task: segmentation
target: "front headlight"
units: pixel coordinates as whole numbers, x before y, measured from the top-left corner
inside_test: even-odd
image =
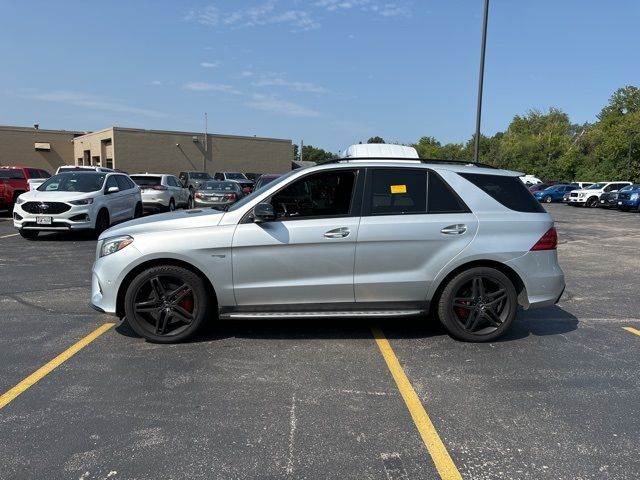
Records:
[[[584,193],[579,193],[578,195],[580,198],[585,197],[586,194]]]
[[[93,203],[93,198],[89,198],[85,199],[68,202],[74,205],[88,205]]]
[[[109,238],[104,239],[100,248],[100,258],[117,252],[123,249],[132,243],[134,239],[129,236],[122,236]]]
[[[25,200],[23,199],[21,195],[16,199],[16,204],[21,204],[25,202]]]
[[[630,195],[630,199],[632,200],[636,200],[640,198],[640,193],[634,193]]]

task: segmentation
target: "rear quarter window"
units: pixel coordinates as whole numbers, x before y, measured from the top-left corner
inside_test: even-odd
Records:
[[[544,209],[517,177],[487,174],[467,173],[459,173],[459,175],[468,180],[501,204],[509,209],[520,212],[531,213],[545,213]]]

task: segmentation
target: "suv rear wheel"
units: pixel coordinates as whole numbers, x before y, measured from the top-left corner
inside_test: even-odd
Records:
[[[483,342],[490,341],[500,336],[509,328],[517,313],[517,297],[515,289],[508,277],[498,270],[488,267],[475,267],[458,274],[447,283],[440,297],[438,304],[438,317],[449,333],[454,337],[461,340],[475,342]]]
[[[124,300],[125,312],[128,323],[137,334],[154,343],[174,343],[186,340],[197,332],[208,316],[209,302],[206,288],[202,279],[191,271],[181,267],[168,265],[153,267],[140,273],[129,285]]]

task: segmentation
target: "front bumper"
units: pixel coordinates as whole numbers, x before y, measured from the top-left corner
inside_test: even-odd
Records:
[[[587,197],[569,197],[568,201],[565,203],[574,204],[581,204],[581,205],[586,203]]]
[[[15,204],[13,212],[13,223],[15,228],[27,230],[50,231],[59,231],[80,230],[93,229],[95,226],[95,218],[92,207],[87,205],[77,206],[72,206],[68,211],[58,214],[34,214],[27,212],[22,209],[20,204]],[[50,217],[52,224],[38,224],[38,217]]]
[[[102,313],[116,315],[117,309],[118,291],[123,280],[141,255],[138,249],[132,244],[121,250],[108,256],[99,258],[95,261],[92,270],[92,280],[91,307]]]
[[[621,209],[637,209],[640,204],[640,200],[623,199],[619,199],[617,202],[617,207]]]

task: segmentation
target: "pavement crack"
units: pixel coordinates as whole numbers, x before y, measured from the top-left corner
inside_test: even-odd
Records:
[[[25,306],[30,307],[43,312],[50,313],[57,313],[55,310],[49,309],[40,305],[25,300],[19,296],[14,294],[6,295],[6,296]]]

